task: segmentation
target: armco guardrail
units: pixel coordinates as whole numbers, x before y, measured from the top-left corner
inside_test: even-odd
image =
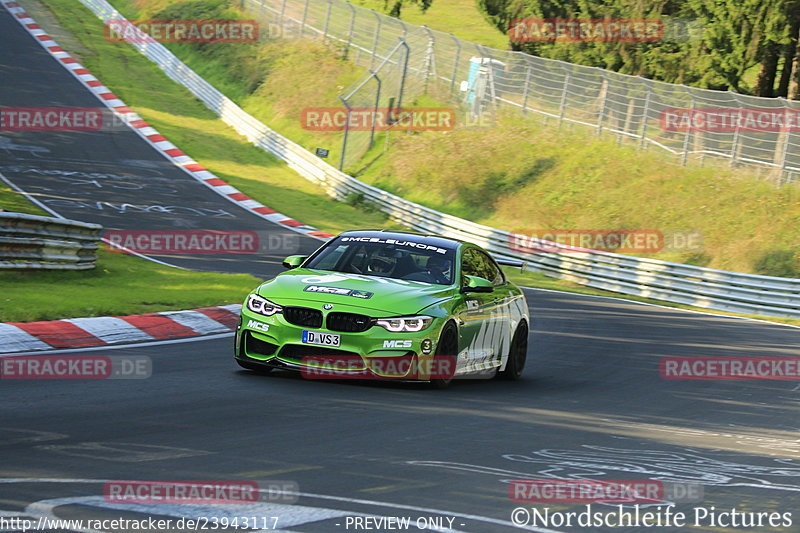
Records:
[[[0,269],[41,269],[64,270],[85,270],[94,269],[101,225],[56,218],[16,213],[0,212]]]
[[[257,146],[274,154],[305,178],[318,184],[336,199],[346,199],[355,195],[369,201],[392,219],[417,230],[459,238],[480,244],[498,256],[519,259],[527,262],[527,269],[590,286],[618,292],[708,308],[741,313],[800,318],[800,280],[737,273],[594,251],[581,252],[562,247],[564,252],[533,254],[516,251],[509,246],[512,236],[509,232],[492,228],[432,210],[366,184],[343,173],[290,140],[280,135],[250,115],[204,80],[158,42],[130,43],[159,66],[168,76],[188,89],[226,122]],[[104,21],[123,19],[122,15],[104,0],[79,0]],[[548,243],[548,247],[561,247],[555,243]]]

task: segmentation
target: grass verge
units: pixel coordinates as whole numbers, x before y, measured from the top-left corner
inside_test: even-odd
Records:
[[[66,318],[133,314],[159,311],[178,310],[242,302],[247,293],[260,283],[261,279],[245,274],[223,274],[188,271],[160,265],[140,258],[118,253],[111,253],[101,249],[98,254],[97,268],[87,271],[50,271],[30,270],[0,271],[0,285],[3,289],[0,299],[0,322],[23,322]],[[0,207],[8,211],[38,215],[50,216],[31,203],[22,195],[0,183]]]
[[[245,274],[226,274],[194,272],[164,266],[128,255],[99,251],[96,269],[88,271],[28,271],[0,272],[0,285],[3,289],[0,299],[0,322],[51,320],[63,318],[120,315],[187,309],[242,302],[246,294],[261,282],[258,278]]]

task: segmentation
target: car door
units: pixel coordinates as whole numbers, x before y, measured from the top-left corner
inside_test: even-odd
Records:
[[[462,286],[466,284],[466,275],[481,277],[493,283],[495,291],[491,293],[462,293],[464,304],[459,317],[460,351],[457,367],[458,371],[471,372],[490,368],[499,361],[498,340],[503,334],[502,302],[504,297],[502,286],[506,280],[489,256],[476,247],[467,247],[462,254],[461,262]]]

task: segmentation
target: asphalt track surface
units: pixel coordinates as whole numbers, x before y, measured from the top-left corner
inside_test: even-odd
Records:
[[[0,393],[0,518],[55,516],[63,518],[226,517],[254,515],[270,519],[265,530],[312,532],[357,531],[351,517],[410,517],[414,532],[417,518],[438,518],[457,531],[512,531],[511,514],[517,506],[555,512],[585,510],[585,504],[516,504],[508,498],[508,480],[553,478],[662,479],[703,484],[703,500],[676,506],[688,516],[686,527],[549,527],[556,531],[800,531],[800,405],[797,381],[670,381],[659,377],[659,360],[666,356],[800,356],[797,329],[593,297],[527,290],[533,325],[525,377],[520,382],[460,381],[444,392],[402,383],[311,381],[285,373],[263,376],[239,369],[232,360],[231,337],[67,352],[71,355],[149,356],[154,367],[151,378],[139,380],[2,380]],[[121,229],[197,228],[258,230],[278,235],[291,233],[229,204],[166,162],[134,134],[1,133],[8,150],[0,150],[0,173],[64,216]],[[99,106],[97,102],[0,9],[0,106]],[[293,505],[266,501],[246,506],[183,504],[125,505],[103,502],[103,480],[264,480],[296,483],[301,496]],[[163,258],[193,268],[271,275],[280,270],[275,255]],[[790,527],[723,528],[710,526],[708,515],[694,528],[695,507],[718,513],[730,511],[791,513]],[[101,172],[125,177],[97,179],[143,185],[127,189],[76,183],[68,172]],[[182,206],[174,212],[86,208],[98,202]],[[314,249],[318,242],[298,236],[298,250]],[[592,511],[614,511],[616,507],[594,504]],[[372,521],[370,531],[389,531]]]

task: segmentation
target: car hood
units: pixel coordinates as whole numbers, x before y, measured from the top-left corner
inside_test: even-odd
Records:
[[[431,284],[420,282],[311,269],[297,268],[281,274],[257,288],[258,294],[278,304],[284,299],[311,301],[345,305],[383,313],[387,316],[395,316],[415,314],[433,304],[452,297],[455,293],[455,287]]]

